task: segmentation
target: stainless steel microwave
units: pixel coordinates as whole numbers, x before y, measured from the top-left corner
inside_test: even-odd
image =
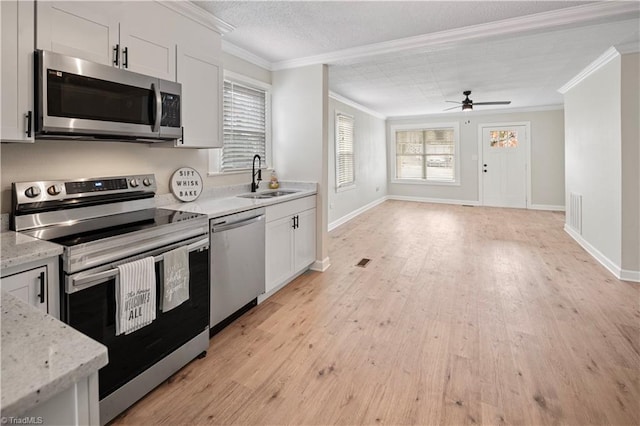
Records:
[[[181,84],[47,51],[36,50],[34,63],[35,69],[35,138],[60,138],[130,140],[150,142],[180,139],[182,135],[181,112]]]

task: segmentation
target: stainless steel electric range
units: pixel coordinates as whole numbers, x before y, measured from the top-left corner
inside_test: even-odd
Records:
[[[154,197],[156,189],[155,176],[151,174],[100,178],[13,183],[12,188],[13,200],[11,222],[13,230],[62,245],[60,289],[61,320],[108,347],[109,364],[99,371],[100,418],[102,424],[109,421],[194,358],[204,354],[208,347],[209,327],[209,246],[208,221],[205,215],[156,208]],[[117,265],[150,256],[154,256],[157,293],[163,287],[163,254],[182,246],[188,247],[189,281],[189,300],[165,313],[156,305],[156,319],[150,324],[130,334],[115,335],[116,309],[114,290],[119,277]]]

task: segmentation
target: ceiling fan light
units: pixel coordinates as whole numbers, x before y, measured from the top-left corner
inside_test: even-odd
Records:
[[[466,104],[466,103],[462,105],[462,109],[463,111],[466,110],[471,110],[473,109],[471,104]]]

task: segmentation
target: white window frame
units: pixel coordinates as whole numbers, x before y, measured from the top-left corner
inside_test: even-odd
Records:
[[[262,158],[262,169],[272,169],[273,154],[272,153],[272,104],[271,100],[272,90],[272,85],[232,71],[224,70],[224,75],[223,79],[234,82],[265,91],[265,100],[266,104],[265,113],[265,149],[266,159]],[[243,173],[251,170],[250,168],[244,169],[238,169],[223,171],[221,165],[223,148],[214,148],[209,150],[209,169],[208,176],[223,175],[229,175]]]
[[[335,167],[335,188],[336,192],[340,192],[350,190],[356,188],[356,154],[355,125],[355,116],[351,114],[348,114],[338,110],[335,110],[334,119],[334,141],[335,161],[334,159]],[[338,115],[349,117],[353,120],[353,131],[352,133],[353,137],[352,144],[353,148],[352,152],[353,162],[353,180],[341,186],[338,185],[339,168],[339,153],[338,146],[339,142],[338,121]]]
[[[459,122],[446,122],[442,123],[427,123],[405,124],[390,125],[391,139],[389,150],[391,159],[391,182],[401,184],[433,185],[456,186],[460,186],[460,139]],[[406,130],[418,130],[444,129],[452,127],[454,135],[454,181],[447,181],[432,179],[397,178],[396,161],[396,132]]]

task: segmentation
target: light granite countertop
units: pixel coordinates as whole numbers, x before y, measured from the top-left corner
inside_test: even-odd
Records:
[[[246,189],[229,187],[224,189],[225,192],[219,192],[212,194],[203,194],[200,198],[195,201],[186,203],[165,205],[161,207],[188,212],[206,214],[210,219],[257,208],[263,207],[317,194],[317,184],[313,183],[298,183],[288,182],[282,184],[278,190],[291,190],[296,191],[294,193],[266,199],[255,199],[238,197],[238,195],[242,195],[247,193]],[[257,193],[273,191],[269,189],[262,189]]]
[[[1,373],[2,377],[1,390],[1,413],[2,417],[17,416],[70,387],[74,383],[92,374],[108,363],[108,356],[106,347],[47,314],[6,293],[2,293],[0,302],[1,316]]]
[[[57,244],[31,237],[26,235],[11,231],[8,231],[0,233],[1,248],[0,257],[0,269],[3,269],[17,266],[41,259],[46,259],[52,257],[59,256],[63,251],[63,247]]]

